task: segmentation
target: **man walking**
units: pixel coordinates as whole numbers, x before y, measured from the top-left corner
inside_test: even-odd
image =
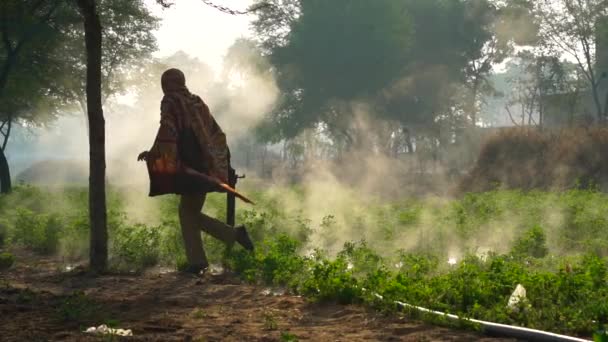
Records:
[[[201,212],[207,192],[223,192],[219,184],[227,183],[230,166],[230,155],[225,135],[211,114],[208,107],[201,98],[188,90],[183,72],[177,69],[169,69],[161,76],[161,84],[164,95],[161,104],[161,122],[155,141],[151,149],[140,154],[137,159],[146,161],[150,178],[150,196],[169,194],[180,194],[179,217],[189,265],[187,271],[197,274],[207,269],[208,263],[203,247],[200,230],[230,245],[237,242],[249,251],[253,250],[253,245],[244,226],[232,227]]]

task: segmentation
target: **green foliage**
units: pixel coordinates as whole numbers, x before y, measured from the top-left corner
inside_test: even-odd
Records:
[[[306,261],[299,255],[300,242],[283,234],[271,239],[265,240],[262,244],[258,246],[255,254],[253,255],[241,249],[236,249],[228,252],[228,265],[236,272],[242,274],[245,279],[249,281],[253,281],[259,279],[267,284],[282,285],[288,285],[306,265]]]
[[[596,342],[607,342],[608,340],[608,332],[602,329],[593,334],[593,341]]]
[[[84,34],[81,16],[75,4],[67,2],[51,2],[19,1],[8,0],[0,12],[11,22],[10,28],[1,32],[4,40],[12,42],[13,51],[8,51],[4,44],[0,48],[0,65],[7,67],[2,71],[10,74],[5,90],[0,88],[1,120],[9,114],[13,115],[13,119],[19,119],[31,123],[44,123],[56,116],[61,107],[75,104],[84,97],[86,69],[86,55],[84,47]],[[129,74],[125,66],[140,65],[157,46],[152,31],[158,26],[158,19],[151,14],[141,1],[121,0],[99,0],[99,12],[103,29],[104,53],[112,57],[102,59],[103,92],[106,97],[124,91],[127,85],[124,80]],[[16,45],[22,45],[18,51],[14,49]]]
[[[350,269],[348,262],[342,256],[333,261],[324,258],[319,255],[316,255],[313,263],[307,273],[307,277],[303,280],[298,289],[301,293],[321,301],[336,301],[342,304],[349,304],[359,302],[362,296],[362,289],[358,286],[358,282]]]
[[[209,317],[209,315],[201,308],[197,308],[197,309],[193,311],[192,316],[193,318],[198,319],[204,319]]]
[[[413,280],[421,279],[429,274],[435,270],[438,266],[439,261],[436,256],[430,255],[422,255],[402,252],[399,258],[399,262],[398,267],[400,273]]]
[[[63,77],[62,71],[55,67],[53,55],[57,50],[62,40],[62,32],[54,26],[59,23],[65,24],[67,22],[65,14],[70,6],[62,2],[51,4],[27,0],[6,0],[0,6],[0,21],[12,24],[5,26],[0,36],[7,43],[0,45],[0,65],[2,69],[0,77],[8,80],[0,87],[0,121],[6,121],[10,114],[15,121],[20,120],[30,123],[45,123],[57,115],[57,105],[61,102],[54,96],[49,96],[49,90],[55,90],[55,81]],[[15,48],[20,45],[19,49]]]
[[[278,323],[277,323],[275,315],[271,312],[266,310],[263,314],[264,324],[264,328],[267,330],[277,330],[278,328]]]
[[[404,5],[393,1],[382,0],[371,2],[363,0],[349,1],[338,0],[330,3],[323,1],[306,1],[301,4],[301,17],[291,28],[289,45],[275,53],[282,63],[290,62],[298,67],[296,76],[305,90],[310,91],[322,80],[328,81],[320,91],[327,98],[351,99],[363,93],[373,92],[389,83],[402,67],[410,52],[412,25]],[[349,77],[328,77],[331,75],[341,75]]]
[[[505,50],[487,48],[486,44],[494,37],[493,24],[497,12],[490,1],[467,1],[421,0],[393,1],[387,0],[285,1],[271,0],[279,6],[262,14],[254,24],[261,49],[269,58],[282,92],[283,99],[270,118],[260,127],[260,136],[263,140],[276,141],[277,130],[283,138],[293,138],[306,129],[322,122],[333,140],[344,139],[344,133],[351,138],[358,132],[352,132],[353,109],[347,104],[362,99],[377,105],[369,114],[376,120],[394,120],[406,125],[410,124],[434,126],[436,117],[454,104],[456,85],[463,82],[469,69],[481,69],[483,74],[491,70],[491,62],[482,68],[471,66],[491,50]]]
[[[286,331],[285,332],[281,332],[281,334],[280,338],[282,342],[298,342],[299,340],[297,336],[293,334]]]
[[[545,257],[548,253],[548,249],[546,245],[546,238],[545,234],[543,230],[540,226],[535,226],[529,230],[522,236],[516,240],[512,248],[512,255],[519,257],[525,257],[530,256],[536,258],[540,258]]]
[[[139,268],[143,268],[155,265],[160,261],[161,231],[161,227],[150,227],[138,224],[133,226],[122,225],[113,230],[114,237],[112,238],[111,253],[115,259],[113,264]]]
[[[265,250],[262,255],[258,254],[257,260],[260,267],[261,275],[262,279],[269,283],[284,284],[304,267],[304,263],[298,254],[299,242],[286,236],[282,235],[277,237],[275,241],[271,241],[264,246]]]
[[[115,319],[108,319],[103,323],[106,324],[108,327],[113,328],[118,328],[120,325],[120,321]]]
[[[9,268],[14,264],[15,258],[12,254],[7,252],[2,252],[4,253],[0,253],[0,271],[4,270]]]
[[[248,282],[284,287],[291,292],[304,295],[312,300],[345,303],[362,303],[387,311],[395,310],[394,300],[473,318],[585,336],[601,333],[608,322],[608,271],[605,249],[600,248],[608,239],[608,229],[604,214],[608,209],[608,195],[591,190],[573,190],[564,192],[497,191],[469,194],[462,198],[440,203],[413,200],[367,205],[365,216],[358,212],[346,221],[360,242],[348,242],[338,251],[315,249],[320,246],[336,246],[336,239],[343,238],[344,227],[337,215],[325,214],[316,226],[300,213],[286,212],[276,198],[262,192],[257,209],[238,211],[237,220],[248,224],[256,246],[255,254],[238,247],[227,249],[219,242],[205,238],[205,246],[212,262],[221,262]],[[12,195],[0,196],[0,211],[8,245],[19,244],[43,253],[54,252],[71,255],[67,248],[76,248],[81,255],[86,256],[86,249],[71,241],[87,240],[86,192],[75,189],[60,193],[29,187],[17,187]],[[177,215],[176,199],[168,197],[158,204],[163,221],[155,226],[132,223],[120,209],[122,205],[116,193],[110,191],[108,216],[112,264],[119,268],[139,270],[157,264],[176,266],[185,265],[185,256]],[[59,312],[70,321],[93,305],[82,295],[68,297]],[[486,238],[493,234],[505,234],[498,246],[505,249],[479,253],[477,249],[479,236]],[[516,311],[506,307],[509,297],[518,284],[525,286],[527,297]],[[223,202],[219,196],[208,201],[207,213],[222,212]],[[411,315],[440,324],[447,324],[436,318],[407,311]],[[420,242],[408,249],[402,245],[414,237]],[[450,249],[458,245],[465,254],[451,254]],[[455,264],[447,264],[448,258],[455,258]],[[194,313],[195,317],[204,316],[204,312]]]
[[[83,323],[89,321],[97,315],[98,315],[98,305],[85,295],[85,293],[81,291],[76,291],[63,299],[59,304],[56,310],[58,317],[65,322],[72,322]]]
[[[352,270],[354,275],[361,274],[367,274],[379,268],[383,267],[383,259],[374,251],[363,241],[358,245],[350,242],[345,244],[343,250],[338,255],[338,257],[348,261],[348,267]]]
[[[20,244],[42,254],[50,254],[55,252],[58,246],[59,234],[62,227],[61,218],[54,214],[37,214],[25,208],[18,208],[16,214],[14,235],[11,238],[14,243]]]

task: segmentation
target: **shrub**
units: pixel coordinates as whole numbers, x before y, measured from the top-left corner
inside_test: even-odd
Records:
[[[99,306],[82,291],[76,291],[63,299],[55,310],[59,319],[65,322],[71,322],[82,323],[90,321],[99,315]]]
[[[20,244],[42,254],[52,254],[57,250],[59,243],[59,235],[63,225],[62,219],[56,214],[37,214],[28,209],[20,208],[16,212],[15,225],[12,232],[11,240],[16,243]]]
[[[131,226],[127,225],[122,225],[113,230],[113,236],[111,242],[111,250],[112,260],[115,266],[132,268],[140,270],[157,264],[161,257],[161,250],[160,246],[161,240],[161,227],[150,227],[140,224]]]
[[[535,128],[519,128],[505,129],[490,137],[484,142],[475,165],[468,175],[460,183],[459,192],[474,192],[491,190],[498,186],[502,188],[537,189],[560,189],[608,187],[608,160],[605,156],[608,149],[608,127],[590,127],[588,128],[573,128],[557,130],[546,129],[542,131]]]
[[[395,310],[394,300],[469,317],[589,337],[596,331],[602,331],[608,323],[608,267],[606,263],[608,240],[608,195],[593,189],[573,189],[562,192],[503,190],[468,194],[460,198],[442,201],[419,199],[388,203],[366,202],[365,210],[354,210],[352,218],[334,217],[328,212],[314,213],[324,217],[315,233],[313,246],[309,240],[311,223],[298,212],[289,212],[279,202],[264,198],[255,210],[238,211],[238,221],[248,224],[256,247],[255,254],[238,247],[228,250],[217,240],[205,238],[205,246],[211,261],[220,260],[246,280],[287,288],[317,301],[335,301],[343,303],[365,303],[384,310]],[[8,244],[18,244],[40,251],[51,252],[59,239],[62,254],[86,255],[89,228],[85,192],[77,189],[51,195],[50,190],[18,189],[13,194],[0,196],[0,213]],[[181,266],[186,262],[177,215],[175,197],[165,197],[161,201],[163,222],[157,226],[129,224],[119,201],[109,201],[108,220],[111,260],[114,265],[128,269],[139,269],[159,263]],[[86,316],[94,304],[76,293],[60,305],[60,316],[69,321],[79,315]],[[508,298],[518,283],[527,289],[527,300],[517,312],[507,309]],[[50,208],[31,198],[39,195],[48,198],[63,196],[69,205]],[[364,240],[364,242],[346,243],[335,258],[313,247],[326,246],[336,247],[341,241]],[[465,251],[475,251],[477,247],[505,248],[479,256]],[[219,212],[224,204],[218,196],[205,210]],[[447,263],[452,250],[466,254],[454,264]],[[511,236],[517,236],[512,246],[501,246]],[[31,300],[30,295],[24,292],[22,300]],[[373,294],[382,294],[382,300]]]
[[[548,253],[548,249],[546,245],[546,238],[545,234],[543,230],[540,226],[535,226],[527,231],[523,236],[516,240],[512,248],[512,255],[522,258],[530,257],[537,258],[541,258],[545,257]]]

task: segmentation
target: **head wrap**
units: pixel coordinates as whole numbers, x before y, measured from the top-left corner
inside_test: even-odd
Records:
[[[186,86],[186,82],[184,73],[180,69],[172,68],[167,70],[162,74],[161,79],[161,85],[162,89],[165,94],[176,92],[184,92],[189,93],[189,92]]]

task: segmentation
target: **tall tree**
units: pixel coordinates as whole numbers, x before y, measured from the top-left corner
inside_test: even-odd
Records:
[[[275,111],[274,119],[286,138],[293,137],[304,129],[313,127],[320,122],[325,123],[331,131],[351,139],[348,129],[349,123],[348,112],[342,104],[359,99],[372,97],[380,90],[398,78],[410,52],[412,28],[411,21],[402,3],[391,1],[315,1],[288,2],[288,20],[284,19],[283,13],[272,15],[265,10],[255,25],[263,47],[268,54],[277,76],[283,95],[282,105]]]
[[[90,265],[93,270],[102,271],[106,270],[108,253],[107,246],[107,222],[105,180],[106,165],[105,160],[105,122],[103,114],[101,86],[102,74],[102,28],[95,0],[77,0],[77,4],[83,17],[87,58],[87,72],[86,91],[89,127],[90,164],[89,187],[89,214],[91,227],[90,240]]]
[[[36,98],[41,92],[35,85],[42,79],[45,84],[52,78],[43,76],[44,64],[48,60],[46,53],[53,50],[57,45],[57,34],[54,29],[58,16],[64,4],[58,1],[30,0],[7,0],[0,3],[0,76],[0,192],[5,193],[11,191],[11,179],[9,166],[4,152],[10,137],[11,129],[17,119],[22,115],[27,115],[27,109],[32,107],[32,103],[24,101],[24,97]],[[24,73],[24,68],[32,68],[31,73]],[[54,68],[50,67],[48,71],[53,72]],[[27,81],[22,80],[27,77]]]
[[[537,55],[530,51],[522,51],[508,63],[506,73],[510,91],[506,94],[507,98],[505,109],[513,125],[534,125],[542,127],[548,119],[554,124],[563,123],[564,119],[559,117],[559,113],[554,110],[548,111],[547,105],[553,106],[559,95],[559,103],[563,104],[567,103],[566,99],[578,93],[577,88],[580,83],[576,67],[570,63],[562,62],[558,56],[542,55]]]
[[[597,120],[605,120],[608,114],[608,94],[603,100],[600,88],[602,82],[607,82],[605,73],[597,69],[595,40],[600,36],[608,34],[608,2],[604,0],[540,0],[535,2],[535,12],[541,20],[541,29],[540,33],[545,47],[560,54],[565,54],[575,61],[587,81],[596,111]]]
[[[467,115],[467,119],[473,126],[479,123],[478,113],[485,98],[494,95],[495,90],[489,78],[493,71],[494,65],[502,63],[505,59],[513,54],[515,45],[527,45],[536,43],[538,29],[536,20],[532,13],[532,5],[526,0],[510,0],[502,2],[487,0],[470,0],[466,2],[468,25],[471,35],[478,38],[471,41],[470,48],[466,50],[469,60],[465,69],[464,85],[466,92],[463,105]]]
[[[384,136],[381,140],[412,136],[412,129],[433,131],[438,117],[453,107],[455,89],[461,84],[467,75],[465,71],[472,61],[480,60],[492,36],[489,12],[494,9],[485,1],[412,0],[392,1],[284,1],[274,0],[271,9],[260,13],[254,27],[263,52],[269,57],[279,82],[283,99],[269,119],[285,138],[291,138],[308,128],[321,126],[335,139],[346,139],[347,145],[351,145],[357,141],[351,104],[360,101],[369,104],[367,110],[375,121],[384,120],[396,122],[387,129],[378,129],[376,133]],[[499,59],[495,53],[493,59],[483,60],[476,70],[479,79],[487,72],[493,60]],[[392,143],[380,142],[381,147],[396,146]],[[411,141],[405,144],[412,150]]]
[[[105,56],[102,60],[102,99],[104,103],[108,98],[126,91],[126,87],[131,84],[130,80],[134,77],[133,71],[141,69],[145,64],[150,62],[151,53],[156,50],[156,42],[152,32],[158,27],[159,19],[152,15],[141,0],[98,0],[98,11],[102,27],[103,49]],[[82,28],[77,23],[73,25],[64,25],[63,30],[64,38],[62,56],[57,56],[56,60],[63,65],[68,73],[64,79],[63,88],[63,94],[79,106],[86,116],[85,86],[86,82],[86,51],[84,43]]]
[[[0,20],[0,26],[3,42],[0,46],[0,64],[3,68],[1,79],[7,80],[0,89],[0,126],[1,138],[0,147],[7,145],[10,135],[9,127],[19,124],[38,124],[48,122],[47,118],[56,116],[59,110],[70,110],[78,108],[86,114],[86,54],[82,21],[76,3],[54,0],[10,0],[1,3],[0,15],[5,16],[6,20]],[[98,2],[104,40],[103,50],[108,54],[102,61],[103,100],[127,90],[134,70],[149,60],[149,56],[156,46],[152,30],[157,27],[158,19],[150,14],[142,1],[124,0],[103,0]],[[10,190],[10,170],[4,154],[0,151],[0,187],[5,191]]]

